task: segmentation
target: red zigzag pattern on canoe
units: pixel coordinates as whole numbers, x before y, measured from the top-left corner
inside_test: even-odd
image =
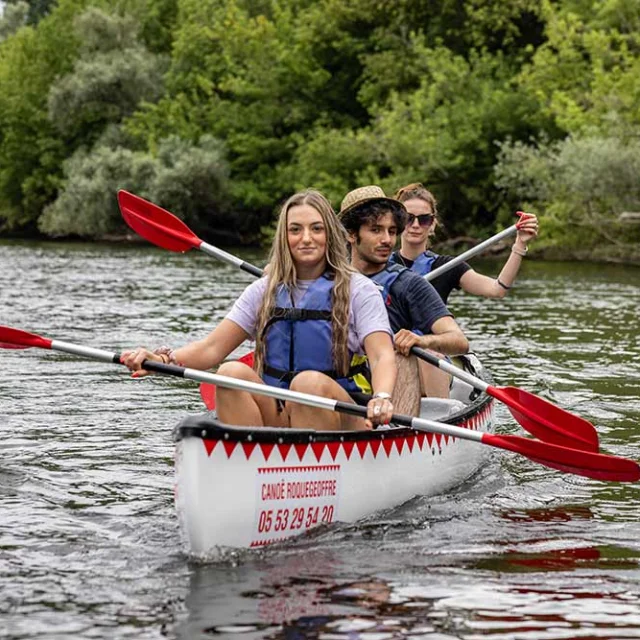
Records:
[[[319,463],[326,447],[334,461],[341,449],[349,461],[353,454],[363,458],[369,448],[375,459],[380,455],[390,456],[394,447],[401,456],[404,452],[411,453],[416,445],[421,451],[425,448],[430,449],[433,455],[441,453],[442,448],[456,439],[445,435],[419,432],[414,435],[403,437],[396,437],[392,435],[383,439],[359,440],[343,442],[337,441],[302,443],[295,444],[287,443],[264,443],[203,439],[203,443],[209,457],[218,445],[222,445],[228,459],[239,445],[242,449],[248,461],[255,449],[260,448],[265,461],[268,461],[274,449],[278,450],[284,462],[293,448],[298,459],[302,461],[309,448]],[[491,403],[459,426],[473,430],[478,430],[488,420],[492,407]]]

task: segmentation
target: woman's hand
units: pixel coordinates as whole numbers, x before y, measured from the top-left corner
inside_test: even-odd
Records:
[[[530,213],[518,212],[520,219],[516,224],[517,232],[516,241],[526,245],[538,235],[539,223],[536,215]]]
[[[143,347],[140,347],[134,350],[122,352],[121,355],[120,361],[129,368],[133,372],[132,377],[137,378],[143,377],[152,373],[142,368],[142,363],[146,360],[150,360],[158,362],[164,362],[164,359],[159,355],[155,354]]]
[[[373,396],[367,404],[367,418],[365,422],[367,430],[373,429],[374,425],[387,424],[390,422],[393,414],[393,407],[390,398]]]

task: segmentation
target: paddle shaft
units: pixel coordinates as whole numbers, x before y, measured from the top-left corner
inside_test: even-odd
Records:
[[[410,348],[413,354],[432,365],[437,367],[449,374],[462,380],[478,390],[485,392],[488,390],[490,385],[473,375],[459,368],[443,359],[437,357],[425,350],[416,346]]]
[[[201,251],[233,266],[239,267],[240,269],[257,277],[261,277],[263,275],[263,271],[254,265],[246,262],[218,248],[203,241],[199,247]]]
[[[490,246],[502,239],[518,233],[516,225],[512,226],[502,231],[469,250],[461,254],[434,270],[424,276],[427,281],[431,281],[441,275],[449,271],[459,264],[471,258],[487,249]],[[257,267],[249,263],[245,262],[234,256],[203,241],[199,249],[206,253],[223,261],[238,267],[249,273],[259,277],[263,276],[263,271]]]
[[[213,384],[217,386],[265,396],[286,401],[291,401],[313,407],[367,418],[367,408],[359,405],[305,393],[298,392],[249,381],[227,377],[194,369],[148,360],[142,362],[142,368],[158,373]],[[482,441],[482,433],[455,426],[400,414],[394,414],[392,419],[394,423],[414,428],[468,440]],[[57,340],[45,341],[40,346],[47,349],[47,342],[50,342],[50,349],[110,363],[121,364],[121,354]]]
[[[616,481],[637,481],[640,477],[640,466],[634,461],[618,457],[583,451],[517,436],[500,436],[415,417],[394,414],[391,421],[422,431],[478,442],[482,444],[511,451],[525,456],[536,462],[558,470],[601,480]],[[173,365],[146,360],[141,364],[147,370],[247,392],[299,403],[318,408],[366,417],[367,409],[354,404],[251,382]],[[17,329],[0,326],[0,348],[25,348],[36,347],[61,351],[106,362],[121,364],[120,354],[46,338]]]
[[[424,277],[427,281],[431,281],[461,263],[469,259],[482,252],[490,246],[502,239],[508,237],[517,233],[517,226],[513,225],[472,248],[465,252],[457,256],[443,265],[428,273]]]
[[[512,226],[502,231],[469,250],[456,257],[434,270],[424,276],[427,281],[431,281],[441,275],[449,271],[459,264],[469,259],[482,252],[490,246],[502,239],[518,233],[516,225]],[[257,267],[219,249],[203,241],[199,248],[203,251],[227,263],[237,266],[247,272],[259,277],[263,276],[263,271]]]

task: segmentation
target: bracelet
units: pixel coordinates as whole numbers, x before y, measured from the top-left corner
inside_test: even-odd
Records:
[[[512,247],[511,252],[522,257],[526,257],[528,250],[528,246],[525,245],[525,247],[524,251],[521,251],[515,248],[515,246]]]
[[[376,393],[372,396],[372,398],[377,399],[391,399],[391,395],[390,393],[381,391]]]
[[[177,365],[178,363],[175,357],[174,352],[170,347],[166,346],[161,346],[154,350],[153,353],[160,356],[164,364],[172,364]],[[165,355],[167,359],[165,361]]]
[[[504,284],[498,277],[496,280],[497,284],[505,290],[507,290],[507,291],[511,289],[513,285],[507,286],[509,285]]]

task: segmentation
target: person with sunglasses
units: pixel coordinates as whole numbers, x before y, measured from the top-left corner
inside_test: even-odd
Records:
[[[436,198],[421,183],[413,183],[399,189],[394,197],[405,205],[408,213],[407,224],[401,236],[401,248],[392,254],[390,261],[408,268],[423,276],[452,260],[452,256],[439,255],[430,250],[430,241],[439,225]],[[538,235],[538,221],[535,215],[521,212],[516,239],[509,256],[499,275],[496,279],[478,273],[466,262],[461,263],[434,279],[431,283],[446,304],[452,289],[461,289],[467,293],[490,298],[503,298],[514,284],[523,259],[527,254],[529,242]]]

